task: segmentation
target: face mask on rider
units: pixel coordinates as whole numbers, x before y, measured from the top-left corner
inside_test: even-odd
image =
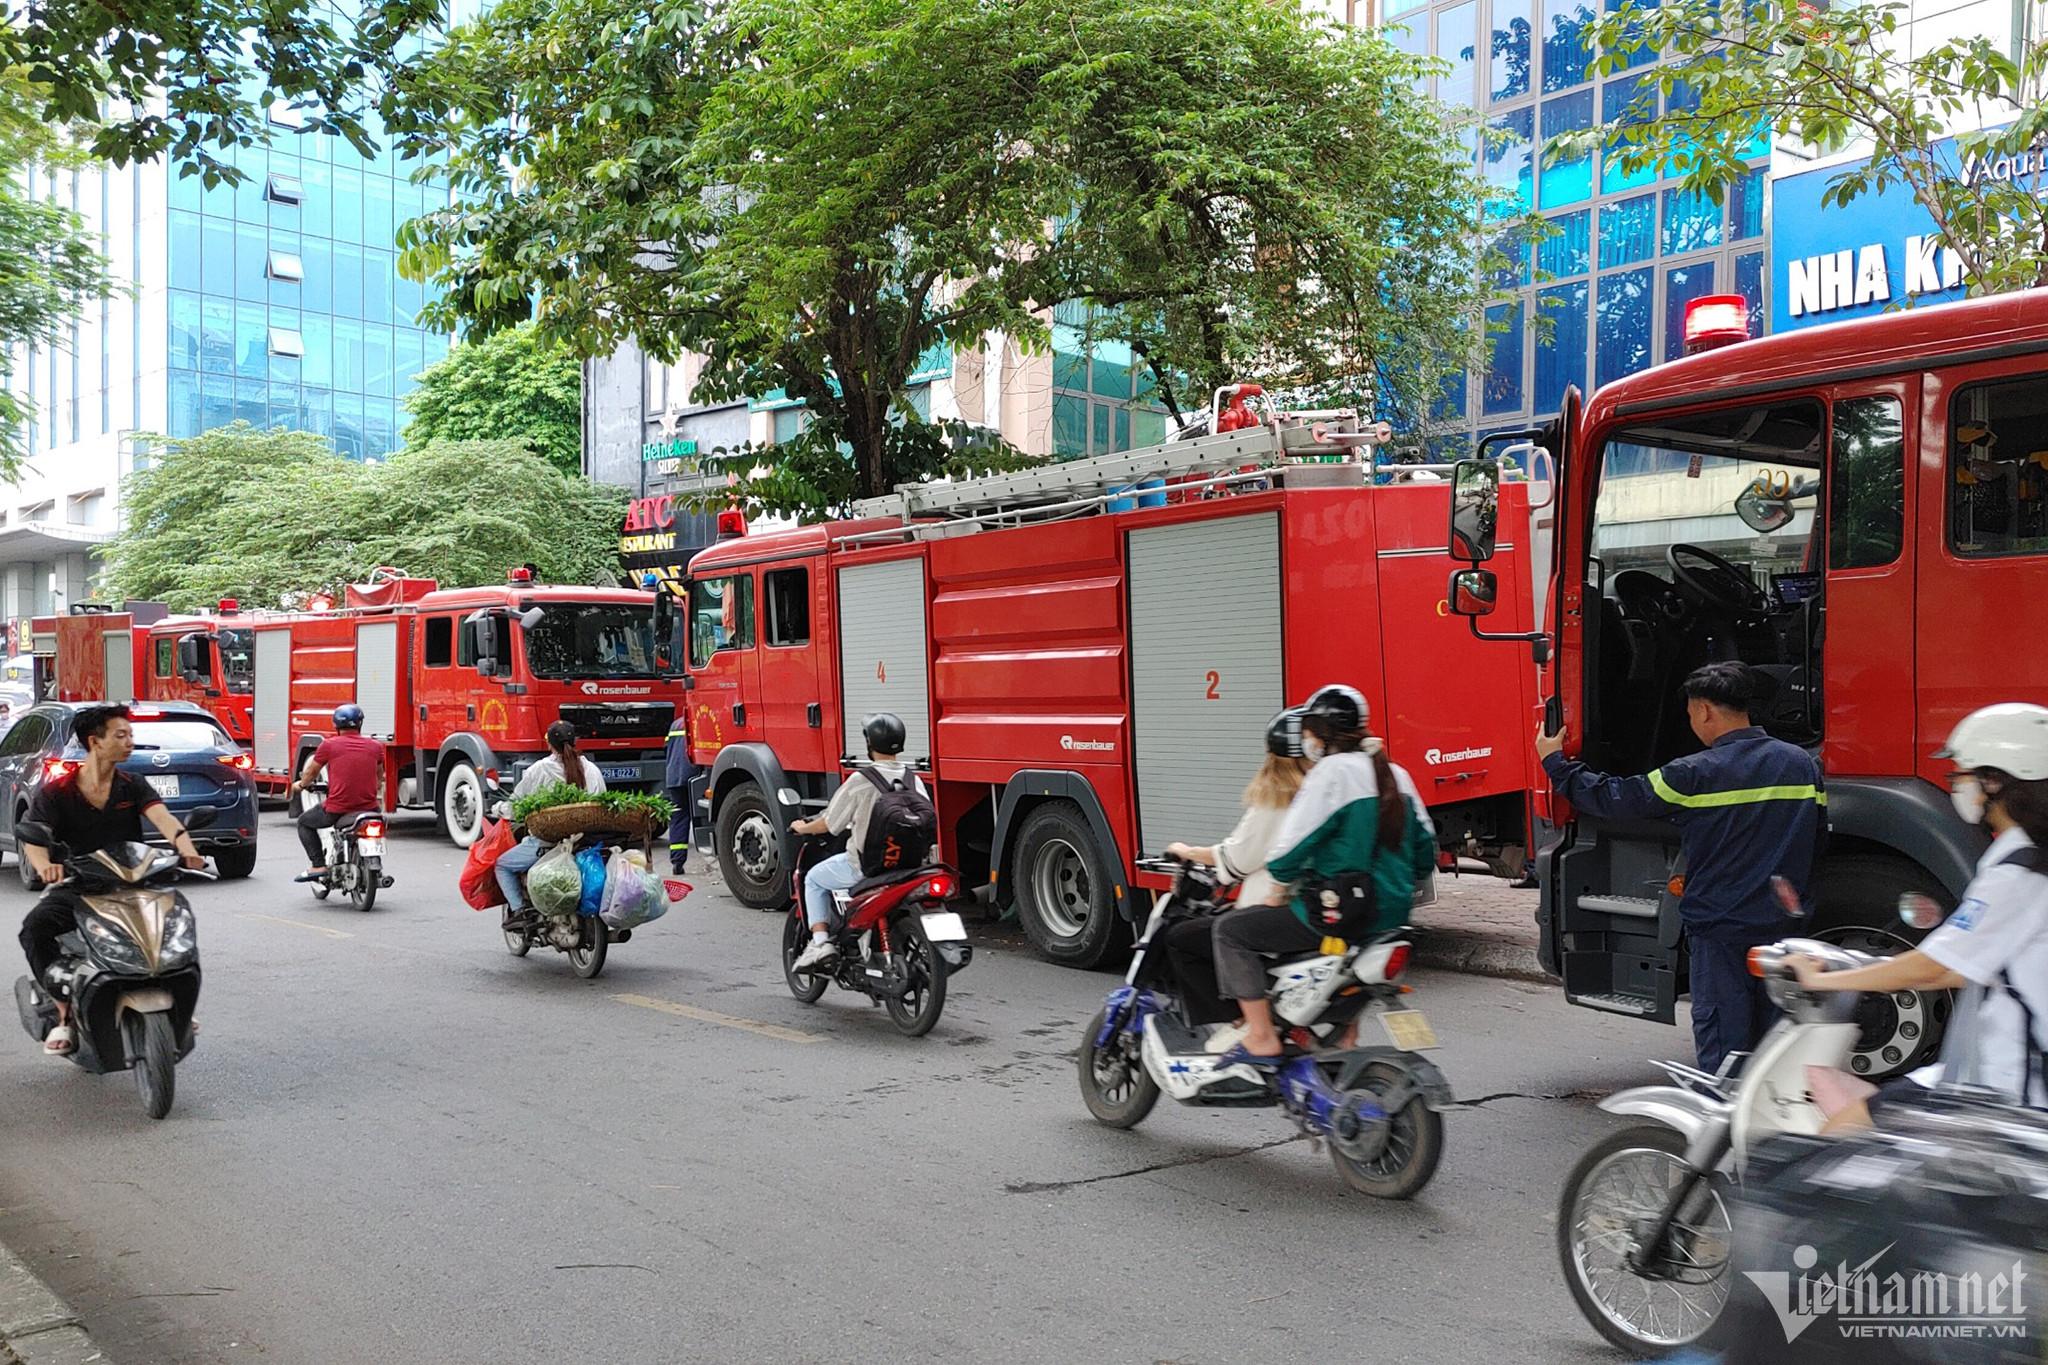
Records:
[[[1327,753],[1326,747],[1320,739],[1312,734],[1304,734],[1301,741],[1303,753],[1307,760],[1312,764],[1320,761]]]
[[[1967,823],[1974,825],[1983,823],[1986,814],[1987,796],[1980,781],[1973,777],[1962,777],[1955,780],[1951,790],[1952,803],[1959,816]]]

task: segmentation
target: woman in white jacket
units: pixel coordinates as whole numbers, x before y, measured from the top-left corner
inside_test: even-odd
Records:
[[[1239,905],[1261,905],[1276,887],[1266,868],[1267,855],[1279,833],[1288,808],[1299,791],[1309,766],[1301,750],[1301,710],[1293,707],[1276,715],[1266,729],[1266,760],[1243,794],[1244,811],[1237,825],[1219,845],[1193,846],[1178,842],[1167,845],[1166,854],[1216,869],[1221,886],[1239,885]],[[1216,916],[1204,916],[1177,924],[1168,933],[1164,944],[1182,985],[1192,1023],[1225,1023],[1238,1015],[1234,1005],[1221,999],[1216,980],[1212,937]]]

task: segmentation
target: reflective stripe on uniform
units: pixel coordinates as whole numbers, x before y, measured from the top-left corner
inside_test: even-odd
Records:
[[[688,850],[691,846],[687,841],[670,843],[669,847],[670,851]]]
[[[1813,785],[1785,785],[1733,790],[1690,795],[1678,792],[1663,777],[1659,769],[1648,774],[1648,780],[1659,797],[1670,804],[1693,809],[1724,807],[1774,801],[1813,801],[1822,806],[1827,804],[1826,792]]]

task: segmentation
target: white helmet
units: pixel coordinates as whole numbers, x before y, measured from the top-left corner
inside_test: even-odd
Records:
[[[2048,780],[2048,706],[2011,702],[1981,707],[1960,721],[1935,756],[1952,759],[1960,768],[1971,769],[1994,768],[2022,781]]]

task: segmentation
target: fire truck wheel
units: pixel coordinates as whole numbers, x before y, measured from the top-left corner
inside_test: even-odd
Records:
[[[1816,938],[1856,950],[1889,955],[1905,950],[1923,935],[1900,924],[1897,908],[1901,893],[1926,894],[1948,908],[1953,900],[1932,876],[1910,860],[1879,854],[1847,853],[1828,857],[1816,871],[1813,895]],[[1935,1058],[1953,1007],[1953,994],[1945,991],[1903,991],[1886,994],[1866,992],[1859,997],[1856,1018],[1861,1030],[1850,1058],[1851,1070],[1874,1083],[1898,1076]]]
[[[749,780],[733,789],[719,805],[716,820],[716,846],[726,889],[745,906],[757,910],[779,909],[788,903],[787,875],[782,863],[778,817],[760,787]]]
[[[1038,950],[1053,962],[1085,968],[1097,967],[1112,953],[1120,927],[1112,893],[1114,878],[1079,807],[1068,801],[1050,801],[1030,811],[1019,831],[1013,865],[1015,899],[1022,925]]]
[[[467,849],[480,837],[485,815],[485,796],[483,787],[474,767],[464,760],[452,759],[438,786],[439,817],[442,827],[457,847]]]
[[[224,879],[243,879],[252,875],[256,865],[257,852],[254,846],[221,849],[214,855],[220,876]]]

